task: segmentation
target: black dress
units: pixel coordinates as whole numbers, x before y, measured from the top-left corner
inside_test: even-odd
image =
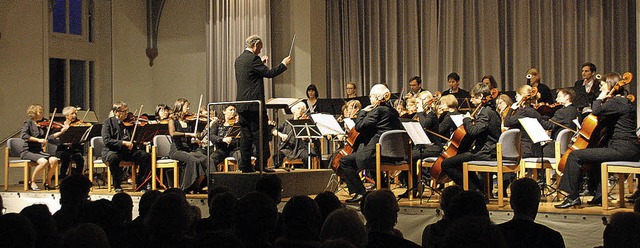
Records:
[[[178,120],[173,120],[175,127],[175,131],[183,134],[172,136],[172,142],[169,158],[177,160],[184,164],[184,168],[181,182],[181,188],[185,190],[189,189],[200,176],[206,176],[207,156],[195,150],[199,147],[193,143],[191,143],[191,137],[184,136],[184,134],[193,132],[193,125],[188,124],[184,128]],[[194,185],[197,187],[200,185]]]
[[[21,132],[21,138],[25,141],[24,144],[23,149],[21,152],[21,158],[27,160],[35,162],[42,158],[48,159],[51,155],[43,151],[42,144],[40,143],[27,141],[31,137],[40,138],[44,138],[46,134],[46,129],[38,126],[32,119],[29,119],[24,122]],[[49,142],[54,140],[50,132],[48,139]]]

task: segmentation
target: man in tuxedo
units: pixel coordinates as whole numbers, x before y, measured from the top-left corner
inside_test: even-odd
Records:
[[[124,126],[123,121],[128,115],[129,111],[127,103],[121,101],[113,104],[112,111],[114,116],[105,120],[102,125],[101,134],[105,145],[101,153],[103,161],[107,163],[113,175],[113,182],[114,188],[117,193],[122,192],[121,184],[123,171],[120,165],[120,161],[133,161],[139,168],[137,182],[142,183],[149,172],[151,167],[151,155],[144,150],[137,147],[131,140],[131,134]]]
[[[270,70],[265,64],[268,60],[268,56],[258,57],[264,45],[260,36],[252,35],[245,40],[245,49],[241,55],[235,59],[235,69],[237,85],[236,101],[253,100],[260,100],[264,105],[265,99],[263,77],[272,78],[277,76],[286,71],[291,61],[291,56],[285,57],[279,65]],[[258,150],[262,146],[261,165],[264,171],[269,172],[273,172],[273,170],[265,166],[270,155],[268,145],[268,134],[266,112],[266,108],[260,109],[257,104],[239,104],[237,107],[237,112],[240,117],[241,135],[240,149],[241,153],[240,167],[243,172],[254,172],[255,170],[251,163],[251,156],[253,156],[252,144]],[[263,145],[259,143],[259,126],[261,123],[263,127]],[[263,113],[264,119],[260,124],[259,115],[259,111]]]
[[[585,107],[590,107],[592,102],[596,99],[598,95],[597,88],[599,84],[596,81],[594,77],[596,74],[596,67],[593,63],[587,62],[582,65],[581,73],[582,79],[578,80],[574,83],[575,99],[574,99],[576,107],[581,110]]]

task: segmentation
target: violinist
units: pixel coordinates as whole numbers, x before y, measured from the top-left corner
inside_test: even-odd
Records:
[[[164,104],[159,104],[156,106],[155,117],[155,122],[158,123],[168,124],[170,115],[171,115],[171,108],[168,106]]]
[[[212,150],[210,157],[214,165],[217,165],[223,162],[226,157],[233,156],[238,162],[240,158],[239,143],[239,139],[235,139],[232,137],[227,137],[228,133],[239,118],[236,112],[236,107],[233,105],[228,105],[223,109],[224,121],[216,121],[212,126],[209,132],[209,140],[215,145],[215,151]]]
[[[77,143],[75,144],[58,144],[56,152],[56,156],[60,158],[60,177],[63,179],[67,177],[67,172],[71,161],[75,161],[76,168],[70,172],[71,175],[83,175],[84,161],[83,155],[84,151],[84,145]],[[73,125],[77,125],[82,121],[77,119],[77,115],[78,109],[72,106],[68,106],[63,109],[62,113],[65,117],[64,126],[67,127]]]
[[[319,95],[317,88],[314,84],[310,84],[306,89],[306,93],[307,99],[302,101],[306,104],[306,108],[308,109],[308,113],[318,113],[317,102]]]
[[[410,119],[414,118],[415,114],[416,114],[418,109],[417,102],[416,98],[412,97],[405,99],[405,109],[400,116],[400,118],[406,118]]]
[[[351,82],[350,82],[346,84],[345,97],[346,98],[357,98],[356,87],[355,83]]]
[[[540,144],[534,144],[533,142],[522,126],[518,119],[527,117],[534,118],[538,120],[542,119],[541,115],[532,107],[540,95],[539,93],[536,94],[535,90],[530,85],[522,85],[516,92],[516,103],[514,103],[508,111],[503,123],[505,127],[510,129],[515,128],[520,129],[521,133],[521,140],[522,158],[539,157],[541,153],[541,149]]]
[[[181,188],[186,192],[200,192],[206,183],[205,179],[208,160],[206,155],[198,151],[199,145],[191,140],[196,138],[195,122],[187,122],[186,118],[188,114],[190,103],[187,99],[180,98],[175,101],[172,115],[168,125],[169,132],[172,138],[171,146],[169,156],[172,159],[177,160],[185,166],[183,172],[181,183]]]
[[[501,133],[500,128],[500,118],[494,110],[486,106],[482,106],[475,117],[467,114],[463,120],[463,124],[467,132],[474,140],[473,148],[465,152],[459,153],[455,156],[445,159],[442,163],[442,171],[458,185],[462,185],[463,181],[462,168],[463,163],[472,160],[479,160],[483,161],[496,159],[496,144]],[[488,86],[482,83],[478,83],[471,89],[471,102],[477,106],[483,103],[486,96],[490,95],[490,90]],[[469,172],[469,189],[476,190],[482,189],[483,184],[479,179],[475,173]]]
[[[122,192],[121,181],[122,183],[123,170],[120,166],[120,161],[133,161],[139,168],[137,181],[142,183],[150,171],[151,165],[151,155],[133,143],[130,131],[125,126],[123,120],[125,120],[129,114],[128,104],[121,101],[113,104],[112,109],[113,116],[106,119],[103,122],[101,133],[105,146],[102,151],[102,158],[105,163],[108,164],[113,176],[113,182],[114,188],[117,193]],[[149,183],[146,188],[151,188]]]
[[[496,100],[496,110],[501,118],[502,122],[502,126],[501,126],[503,133],[507,128],[504,127],[504,120],[506,117],[509,111],[509,107],[513,106],[513,102],[512,100],[508,95],[504,94],[500,94]]]
[[[450,137],[457,128],[457,126],[451,117],[453,115],[461,115],[458,111],[458,102],[454,95],[447,95],[440,98],[440,103],[438,106],[438,110],[441,114],[440,115],[438,129],[438,133],[446,137]]]
[[[482,78],[481,82],[489,86],[492,94],[495,94],[492,100],[491,101],[490,106],[494,109],[496,105],[496,101],[498,97],[499,91],[497,88],[497,82],[493,76],[491,75],[486,75]]]
[[[538,88],[537,89],[540,94],[538,102],[541,103],[545,103],[549,104],[553,103],[553,99],[550,88],[546,85],[540,82],[541,77],[540,73],[537,68],[531,67],[527,72],[526,79],[527,77],[527,85]]]
[[[598,125],[603,125],[605,132],[605,136],[611,138],[600,147],[575,150],[569,154],[564,171],[564,174],[559,186],[559,189],[569,194],[564,202],[554,207],[559,208],[567,208],[581,205],[581,201],[579,197],[580,187],[582,179],[581,172],[583,166],[589,166],[591,171],[591,175],[595,174],[599,179],[600,167],[601,163],[607,161],[637,161],[640,157],[640,143],[635,132],[636,110],[635,103],[630,102],[626,97],[626,91],[623,86],[616,85],[621,79],[620,75],[616,73],[605,75],[605,81],[600,83],[600,93],[592,105],[592,114],[598,117]],[[601,204],[602,198],[601,191],[598,190],[595,197],[589,202],[594,205]]]
[[[344,177],[350,193],[354,193],[353,198],[347,200],[347,202],[358,202],[362,200],[366,191],[365,187],[359,177],[358,172],[366,168],[370,169],[374,168],[375,162],[375,147],[379,140],[382,133],[391,130],[402,130],[403,127],[398,117],[398,113],[387,100],[390,95],[389,89],[385,86],[381,84],[376,84],[371,89],[369,98],[372,104],[366,107],[359,112],[355,120],[355,130],[361,133],[358,137],[359,144],[355,152],[340,158],[339,163],[344,173]]]
[[[27,112],[29,119],[25,121],[21,130],[21,138],[25,141],[21,155],[21,159],[29,160],[38,164],[37,165],[32,174],[28,183],[31,190],[36,191],[41,190],[36,183],[37,176],[47,167],[50,167],[44,183],[44,187],[47,191],[52,188],[51,183],[51,179],[57,168],[59,160],[58,158],[47,153],[43,149],[48,143],[61,135],[69,127],[64,127],[59,132],[53,133],[53,130],[49,130],[49,136],[46,137],[49,126],[43,118],[44,118],[43,114],[44,110],[42,106],[38,104],[33,104],[28,107]]]
[[[278,161],[282,161],[285,157],[290,160],[297,159],[302,159],[304,165],[306,165],[310,156],[318,156],[313,145],[311,151],[308,150],[309,140],[296,138],[292,126],[285,122],[280,124],[280,127],[272,129],[272,134],[281,140],[278,153]],[[304,103],[299,103],[290,108],[293,115],[293,120],[307,119],[305,113],[308,112]]]
[[[552,118],[544,117],[539,121],[545,130],[551,130],[551,137],[554,141],[556,139],[557,135],[564,127],[553,123],[554,122],[558,123],[573,130],[577,129],[574,120],[579,119],[580,113],[576,107],[572,103],[574,92],[569,88],[558,89],[558,91],[556,99],[556,103],[561,105],[563,107],[555,112]],[[548,144],[543,151],[545,157],[554,157],[554,146]]]

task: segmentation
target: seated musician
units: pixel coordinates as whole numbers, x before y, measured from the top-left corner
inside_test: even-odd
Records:
[[[449,94],[454,95],[456,99],[466,99],[470,98],[470,96],[469,92],[459,87],[460,80],[460,76],[457,73],[453,72],[447,76],[447,80],[449,85],[449,89],[445,90],[442,94],[442,96],[451,95]]]
[[[531,67],[527,72],[527,85],[528,85],[532,87],[537,87],[538,91],[540,95],[539,98],[538,103],[545,103],[549,104],[553,103],[553,99],[550,88],[546,85],[542,83],[541,82],[541,74],[538,69]]]
[[[566,127],[571,129],[575,130],[577,125],[573,122],[580,117],[580,113],[576,107],[572,104],[572,100],[574,95],[574,91],[569,88],[558,89],[556,100],[556,104],[557,103],[563,106],[563,107],[555,112],[552,118],[548,119],[548,118],[543,117],[540,122],[544,129],[551,131],[551,139],[556,140],[558,133]],[[555,151],[554,145],[546,145],[543,151],[545,157],[554,157]],[[556,124],[554,123],[559,123],[565,127]]]
[[[541,148],[540,144],[534,144],[531,138],[526,132],[518,120],[518,119],[528,117],[540,120],[542,119],[541,115],[532,107],[538,98],[540,94],[533,94],[533,90],[531,86],[527,85],[522,85],[516,92],[516,103],[514,103],[508,111],[503,123],[505,127],[510,129],[515,128],[520,129],[521,133],[521,140],[522,158],[539,157],[541,153]]]
[[[44,186],[46,190],[53,188],[51,184],[51,179],[57,169],[58,163],[58,158],[47,153],[43,149],[47,144],[49,142],[60,136],[69,126],[63,127],[61,131],[53,133],[53,130],[49,130],[49,136],[46,137],[49,126],[45,124],[43,115],[44,111],[43,107],[38,104],[28,106],[27,113],[30,118],[24,122],[21,132],[21,137],[25,142],[22,150],[20,154],[22,159],[38,163],[32,174],[28,183],[31,190],[36,191],[41,190],[36,183],[37,176],[47,167],[49,167],[49,171],[45,179]]]
[[[356,87],[355,83],[351,82],[350,82],[346,84],[345,97],[345,98],[349,99],[350,98],[357,98]]]
[[[307,110],[308,108],[308,113],[318,113],[317,102],[319,95],[317,88],[314,84],[310,84],[306,89],[306,93],[307,99],[303,100],[303,101],[306,105]]]
[[[441,153],[443,140],[433,133],[438,133],[438,117],[436,113],[435,108],[436,103],[435,101],[429,104],[418,104],[418,112],[416,113],[416,117],[423,129],[428,130],[426,134],[432,143],[433,144],[427,145],[415,145],[412,152],[413,164],[415,164],[418,159],[422,159],[428,157],[437,157]],[[420,94],[425,96],[421,101],[429,102],[433,97],[429,91],[424,91]]]
[[[56,156],[60,158],[60,177],[63,179],[67,177],[67,172],[71,161],[75,162],[76,168],[71,171],[70,175],[83,175],[84,161],[83,155],[84,151],[84,145],[77,143],[75,144],[58,144],[56,152]],[[78,123],[77,115],[78,109],[72,106],[69,106],[64,108],[62,112],[65,117],[64,126],[69,126],[73,123]]]
[[[338,120],[338,122],[342,125],[345,130],[346,131],[350,130],[349,129],[344,121],[346,118],[354,120],[357,116],[357,115],[362,108],[362,105],[359,100],[351,100],[344,105],[343,106],[342,110],[343,114]],[[343,141],[348,137],[345,135],[337,135],[337,139],[341,141]]]
[[[421,77],[417,76],[413,76],[413,77],[409,79],[409,92],[402,98],[405,99],[412,98],[416,97],[419,93],[423,92],[424,90],[422,87],[422,81]]]
[[[227,137],[228,133],[239,118],[236,112],[236,109],[234,105],[227,105],[223,112],[224,116],[224,122],[218,121],[213,124],[209,132],[209,140],[215,145],[215,152],[212,148],[210,157],[215,165],[222,163],[226,157],[233,156],[238,162],[240,158],[239,143],[239,139],[235,139],[232,137]]]
[[[438,133],[446,137],[450,137],[454,133],[457,128],[457,126],[451,117],[453,115],[461,115],[458,111],[458,102],[454,95],[450,95],[440,97],[440,103],[438,106],[438,112],[440,113],[438,129]]]
[[[199,146],[196,142],[192,142],[192,138],[196,138],[195,122],[200,121],[198,117],[193,121],[186,121],[188,113],[190,102],[183,98],[178,98],[174,104],[173,113],[168,125],[169,131],[172,138],[170,153],[169,157],[179,161],[185,166],[182,174],[181,187],[185,192],[199,192],[206,184],[205,180],[207,168],[208,156],[198,151]],[[206,125],[206,123],[201,124]]]
[[[285,157],[290,160],[298,159],[302,159],[304,165],[306,165],[310,156],[318,156],[313,146],[310,152],[308,148],[309,140],[305,139],[296,138],[294,131],[292,126],[285,122],[279,125],[279,127],[272,130],[272,134],[281,140],[278,151],[278,161],[282,161]],[[308,119],[306,115],[307,110],[304,103],[299,103],[290,108],[293,115],[293,120]]]
[[[472,148],[468,151],[459,153],[455,156],[443,160],[442,167],[443,172],[458,185],[462,185],[463,181],[462,168],[463,163],[472,160],[494,160],[496,157],[496,144],[501,133],[500,128],[500,118],[494,110],[486,106],[482,106],[475,116],[465,115],[463,123],[468,135],[473,138],[474,142]],[[482,83],[477,83],[471,91],[471,102],[477,106],[483,103],[483,98],[490,94],[490,90],[488,86]],[[469,172],[469,188],[473,190],[477,190],[482,188],[482,183],[475,173]]]
[[[125,128],[123,121],[128,115],[129,111],[127,103],[121,101],[113,104],[112,111],[114,116],[106,119],[103,122],[101,133],[105,146],[102,151],[102,158],[104,162],[108,164],[113,176],[113,184],[116,192],[122,192],[121,181],[122,183],[123,170],[120,166],[120,161],[132,161],[139,167],[139,171],[137,175],[137,182],[142,183],[145,178],[150,171],[151,165],[151,156],[144,149],[140,149],[137,145],[132,142],[131,135],[131,131]]]
[[[342,157],[339,162],[340,166],[344,172],[344,176],[349,192],[355,194],[353,198],[347,200],[347,202],[358,202],[362,200],[366,191],[364,186],[359,177],[358,172],[366,168],[371,169],[375,164],[375,146],[378,142],[382,133],[391,130],[402,130],[403,128],[398,117],[398,112],[392,107],[388,101],[390,94],[389,89],[385,86],[381,84],[376,84],[371,89],[369,98],[372,104],[361,110],[355,120],[355,130],[361,133],[358,138],[359,145],[354,153]]]
[[[605,75],[605,81],[600,83],[600,93],[592,105],[592,114],[599,118],[598,125],[603,125],[606,138],[599,148],[588,148],[574,151],[569,154],[565,167],[563,176],[559,186],[559,189],[569,194],[564,202],[554,207],[559,208],[567,208],[581,205],[581,201],[579,195],[582,178],[581,170],[586,166],[595,173],[599,177],[601,163],[607,161],[637,161],[640,157],[640,143],[635,132],[635,127],[636,110],[635,103],[628,100],[625,96],[627,92],[623,86],[613,92],[615,85],[621,80],[621,76],[616,73]],[[599,189],[591,202],[593,204],[601,204],[602,198],[601,192]],[[606,185],[599,185],[606,188]],[[583,127],[586,126],[583,122]]]
[[[512,100],[508,95],[504,94],[500,94],[496,100],[496,110],[499,114],[502,119],[502,130],[505,131],[506,129],[504,126],[504,119],[507,115],[510,107],[514,104]]]
[[[171,109],[170,107],[165,105],[166,104],[159,104],[156,106],[155,117],[155,122],[158,123],[168,123],[169,118],[171,114]]]

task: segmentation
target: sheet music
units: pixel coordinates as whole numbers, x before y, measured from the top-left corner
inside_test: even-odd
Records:
[[[427,145],[432,144],[432,143],[422,128],[422,127],[419,122],[403,122],[402,124],[410,137],[412,140],[415,145],[421,144]]]
[[[578,131],[581,127],[581,124],[578,120],[578,118],[577,118],[573,120],[573,123],[575,123],[577,128]]]
[[[355,122],[350,118],[344,118],[343,120],[348,129],[350,129],[354,128],[355,124]]]
[[[463,125],[463,121],[464,117],[462,114],[459,114],[455,115],[450,115],[451,118],[456,126],[458,127],[462,125]]]
[[[302,100],[298,98],[272,98],[268,100],[267,100],[266,104],[271,105],[286,105],[290,107],[296,104]]]
[[[526,132],[534,143],[537,143],[545,141],[550,141],[552,140],[541,125],[536,118],[524,117],[526,118],[521,118],[517,120],[521,123]]]
[[[334,135],[345,134],[340,125],[337,121],[333,115],[329,114],[315,113],[317,114],[311,114],[311,117],[316,124],[323,136],[324,135]]]

